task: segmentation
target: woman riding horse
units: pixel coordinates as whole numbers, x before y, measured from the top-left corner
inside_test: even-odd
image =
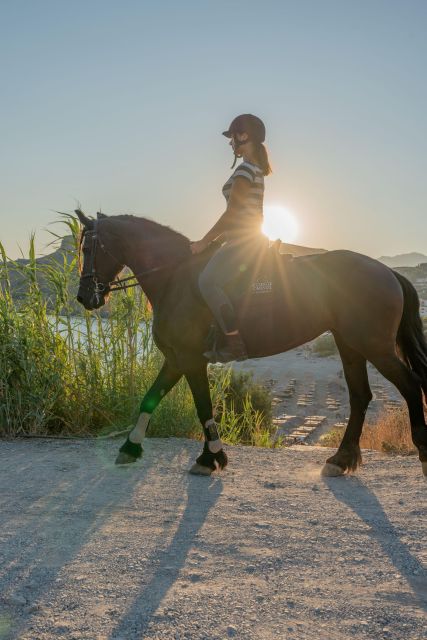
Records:
[[[269,175],[271,171],[267,151],[263,143],[265,139],[265,126],[259,118],[251,114],[243,114],[236,117],[223,135],[229,138],[235,157],[232,169],[238,156],[244,159],[224,185],[222,191],[227,203],[227,209],[211,229],[200,241],[191,243],[193,255],[204,251],[211,242],[220,238],[226,241],[211,258],[201,273],[199,279],[199,287],[204,299],[225,336],[226,345],[216,353],[208,352],[204,355],[211,361],[227,362],[231,360],[244,360],[248,357],[246,348],[238,329],[233,306],[223,287],[238,276],[246,261],[257,255],[262,247],[268,242],[261,232],[263,217],[264,176]]]
[[[164,356],[164,362],[154,382],[143,398],[137,423],[120,449],[116,462],[120,464],[132,463],[142,456],[144,439],[153,411],[169,391],[185,376],[192,393],[204,434],[204,448],[190,472],[207,475],[226,466],[227,460],[215,421],[207,374],[207,361],[203,354],[213,311],[228,337],[231,354],[243,356],[231,306],[221,290],[229,276],[234,278],[241,265],[234,258],[232,238],[241,239],[247,251],[255,252],[262,214],[262,194],[254,189],[255,179],[269,171],[268,159],[263,147],[264,127],[254,116],[245,116],[246,125],[232,126],[227,132],[236,155],[243,154],[244,161],[232,176],[226,213],[200,243],[192,243],[183,235],[152,220],[124,215],[89,219],[80,211],[76,212],[83,226],[80,283],[77,298],[88,310],[98,309],[106,302],[111,291],[123,287],[128,278],[118,281],[117,277],[124,266],[129,267],[150,301],[153,309],[152,337]],[[360,438],[367,408],[372,397],[367,371],[367,361],[398,388],[407,403],[413,443],[417,447],[423,473],[427,478],[427,427],[424,414],[423,397],[427,400],[427,346],[419,310],[419,299],[415,288],[405,277],[373,259],[350,251],[339,250],[295,259],[290,269],[278,258],[274,293],[275,305],[273,313],[260,313],[259,317],[239,315],[239,324],[250,357],[260,357],[284,352],[310,340],[327,330],[332,331],[342,360],[344,375],[349,389],[350,415],[342,441],[336,453],[328,458],[323,471],[324,475],[340,475],[357,468],[361,461]],[[228,240],[207,265],[215,247],[208,247],[206,254],[194,255],[212,239],[224,231]],[[198,274],[203,270],[201,285],[211,309],[206,304],[195,285]],[[269,330],[262,329],[267,317]],[[210,284],[205,292],[205,280]],[[223,258],[228,266],[223,269]]]

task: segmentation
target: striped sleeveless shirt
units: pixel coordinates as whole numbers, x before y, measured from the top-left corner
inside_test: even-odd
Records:
[[[256,235],[261,233],[261,227],[263,219],[264,176],[261,169],[257,165],[244,161],[236,169],[224,185],[222,192],[228,204],[231,191],[235,178],[240,176],[250,181],[251,186],[246,200],[232,222],[229,230],[226,234],[227,239],[241,238],[246,235],[251,236]]]

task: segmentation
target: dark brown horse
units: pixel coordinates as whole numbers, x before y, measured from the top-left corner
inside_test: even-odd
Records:
[[[283,352],[309,341],[327,330],[332,331],[339,350],[349,391],[351,412],[345,434],[337,452],[326,461],[324,475],[339,475],[356,468],[361,461],[359,442],[367,408],[372,397],[367,374],[367,361],[371,362],[401,393],[408,405],[413,441],[418,450],[423,472],[427,477],[427,429],[424,416],[422,391],[427,399],[427,347],[423,334],[417,293],[408,280],[379,262],[368,257],[348,251],[334,251],[290,260],[269,249],[263,268],[269,263],[273,294],[264,298],[259,296],[255,305],[239,306],[240,329],[247,346],[249,357],[259,357]],[[78,299],[89,310],[98,308],[104,304],[114,281],[125,265],[132,270],[153,307],[153,339],[166,358],[157,378],[142,401],[140,420],[120,450],[117,463],[133,462],[142,455],[142,440],[152,412],[164,396],[184,375],[188,381],[205,435],[204,449],[191,471],[207,475],[218,467],[223,468],[228,462],[215,426],[207,376],[207,362],[203,354],[212,317],[197,289],[197,275],[215,249],[214,245],[200,255],[191,255],[189,239],[167,227],[146,219],[123,215],[90,219],[77,210],[78,217],[83,225],[82,240],[83,259]]]

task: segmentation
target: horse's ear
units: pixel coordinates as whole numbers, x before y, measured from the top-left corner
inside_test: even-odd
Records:
[[[86,216],[80,209],[76,209],[75,212],[83,226],[88,229],[93,229],[94,223],[94,221]]]
[[[109,217],[105,214],[100,212],[97,212],[97,219],[100,220],[98,219],[103,219]]]

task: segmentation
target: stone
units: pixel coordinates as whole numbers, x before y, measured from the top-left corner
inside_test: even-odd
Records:
[[[15,594],[14,594],[5,599],[10,604],[14,606],[22,606],[27,604],[27,603],[26,599],[22,596]]]
[[[201,575],[196,573],[192,573],[188,575],[190,581],[194,583],[200,581],[201,579]]]

